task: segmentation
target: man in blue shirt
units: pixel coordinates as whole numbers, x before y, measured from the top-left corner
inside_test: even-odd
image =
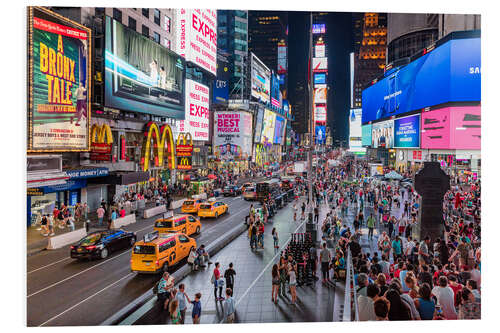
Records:
[[[198,250],[196,251],[198,256],[197,257],[195,260],[195,265],[203,267],[206,267],[206,265],[203,265],[203,261],[206,259],[208,262],[208,264],[212,264],[212,262],[210,260],[209,255],[205,250],[205,245],[202,244]]]
[[[399,236],[396,236],[394,240],[392,241],[392,245],[394,260],[394,262],[397,262],[397,258],[401,257],[402,251],[401,246],[401,242],[399,238]]]
[[[178,301],[178,305],[181,316],[180,323],[184,325],[185,320],[185,316],[187,308],[186,301],[186,295],[184,289],[185,288],[184,284],[180,284],[178,287],[179,289],[175,297]]]
[[[226,300],[225,300],[223,305],[224,311],[224,320],[228,323],[234,323],[235,304],[234,300],[231,295],[233,291],[229,288],[227,288],[226,291]]]

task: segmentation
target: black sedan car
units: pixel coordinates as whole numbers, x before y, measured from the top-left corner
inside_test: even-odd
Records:
[[[242,194],[242,192],[241,188],[235,185],[230,185],[223,188],[223,196],[237,196]]]
[[[93,232],[89,234],[77,243],[71,246],[71,250],[70,254],[71,258],[82,259],[86,258],[91,259],[99,258],[104,259],[112,252],[131,247],[136,243],[136,235],[134,232],[130,232],[120,229],[115,229],[113,230],[105,230]]]

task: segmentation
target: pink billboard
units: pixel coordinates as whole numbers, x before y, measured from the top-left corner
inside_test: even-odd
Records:
[[[422,113],[421,118],[421,147],[428,149],[461,149],[480,150],[481,144],[481,106],[462,106],[458,107],[449,107]]]

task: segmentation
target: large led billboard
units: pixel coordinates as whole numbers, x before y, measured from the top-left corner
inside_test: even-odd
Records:
[[[362,109],[350,109],[349,126],[349,148],[357,148],[362,147],[362,132],[361,123]]]
[[[274,134],[276,114],[273,112],[267,109],[265,109],[263,120],[262,128],[261,143],[266,144],[273,144],[274,138]]]
[[[217,76],[213,83],[213,102],[217,104],[223,104],[228,102],[229,98],[229,78],[230,80],[229,64],[228,62],[218,61],[217,72]]]
[[[362,146],[366,147],[367,146],[371,146],[372,142],[372,125],[370,124],[366,125],[362,125]]]
[[[230,155],[242,158],[246,158],[252,153],[252,117],[251,113],[238,111],[232,112],[222,111],[224,112],[216,112],[214,116],[216,127],[215,125],[214,137],[215,155],[223,156],[224,155]]]
[[[481,42],[480,38],[468,38],[466,39],[453,39],[438,47],[407,65],[396,70],[362,92],[363,118],[362,123],[376,120],[449,102],[481,101],[481,76],[480,72],[481,62],[480,50]]]
[[[268,67],[263,64],[255,55],[256,54],[251,53],[251,96],[264,103],[270,102],[270,95],[271,83],[270,85],[271,77],[271,72]]]
[[[90,74],[91,30],[83,26],[40,7],[29,7],[29,31],[28,102],[28,151],[85,151],[89,149],[90,97],[91,93]]]
[[[210,9],[177,9],[176,26],[176,33],[177,41],[176,46],[177,53],[184,57],[188,61],[193,63],[216,76],[217,60],[217,15],[216,10]]]
[[[394,146],[398,148],[418,148],[420,145],[420,117],[421,116],[417,115],[407,117],[395,119],[394,124],[394,136],[395,142]]]
[[[282,140],[283,130],[285,127],[285,120],[283,117],[276,115],[275,124],[275,130],[273,143],[276,144],[282,144]]]
[[[280,87],[278,75],[273,72],[272,71],[271,78],[271,104],[276,107],[280,107]]]
[[[394,148],[394,120],[388,120],[377,123],[372,124],[372,148]]]
[[[318,144],[324,144],[326,141],[326,127],[322,125],[315,125],[315,143]]]
[[[324,57],[319,58],[315,57],[314,59],[313,57],[313,72],[327,72],[328,66],[328,58]]]
[[[324,73],[318,73],[314,74],[314,83],[315,85],[322,84],[326,84],[326,74]]]
[[[421,147],[425,149],[460,149],[481,150],[481,106],[462,106],[458,107],[448,107],[421,113]]]
[[[106,16],[105,53],[105,105],[109,107],[166,117],[180,119],[184,119],[185,106],[184,101],[184,75],[185,61],[181,56],[136,32],[126,27],[117,21]]]
[[[326,87],[315,88],[314,91],[314,103],[317,104],[323,104],[327,102],[327,87],[325,86]]]
[[[312,33],[315,34],[322,34],[326,33],[326,25],[324,24],[313,24],[312,27]]]
[[[210,114],[209,105],[209,87],[189,79],[186,79],[186,105],[185,120],[180,120],[181,124],[184,123],[182,132],[189,132],[192,136],[193,140],[208,141],[209,137],[209,118]]]
[[[325,53],[326,45],[324,44],[316,44],[315,47],[315,57],[320,58],[321,58],[325,57]]]
[[[254,133],[254,141],[255,143],[259,143],[261,142],[262,126],[264,114],[264,109],[261,107],[259,107],[256,115],[256,119]]]
[[[314,108],[314,121],[317,122],[325,122],[327,117],[327,109],[326,105],[316,105],[315,103]]]
[[[277,66],[278,64],[277,73],[279,74],[283,74],[287,72],[287,46],[283,45],[278,45],[278,57]]]

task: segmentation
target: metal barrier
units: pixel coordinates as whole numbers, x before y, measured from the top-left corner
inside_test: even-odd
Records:
[[[352,262],[352,258],[350,250],[347,250],[348,254],[346,264],[346,279],[345,286],[344,305],[344,309],[342,321],[359,321],[359,317],[357,299],[357,295],[355,286],[354,275],[354,270]]]

